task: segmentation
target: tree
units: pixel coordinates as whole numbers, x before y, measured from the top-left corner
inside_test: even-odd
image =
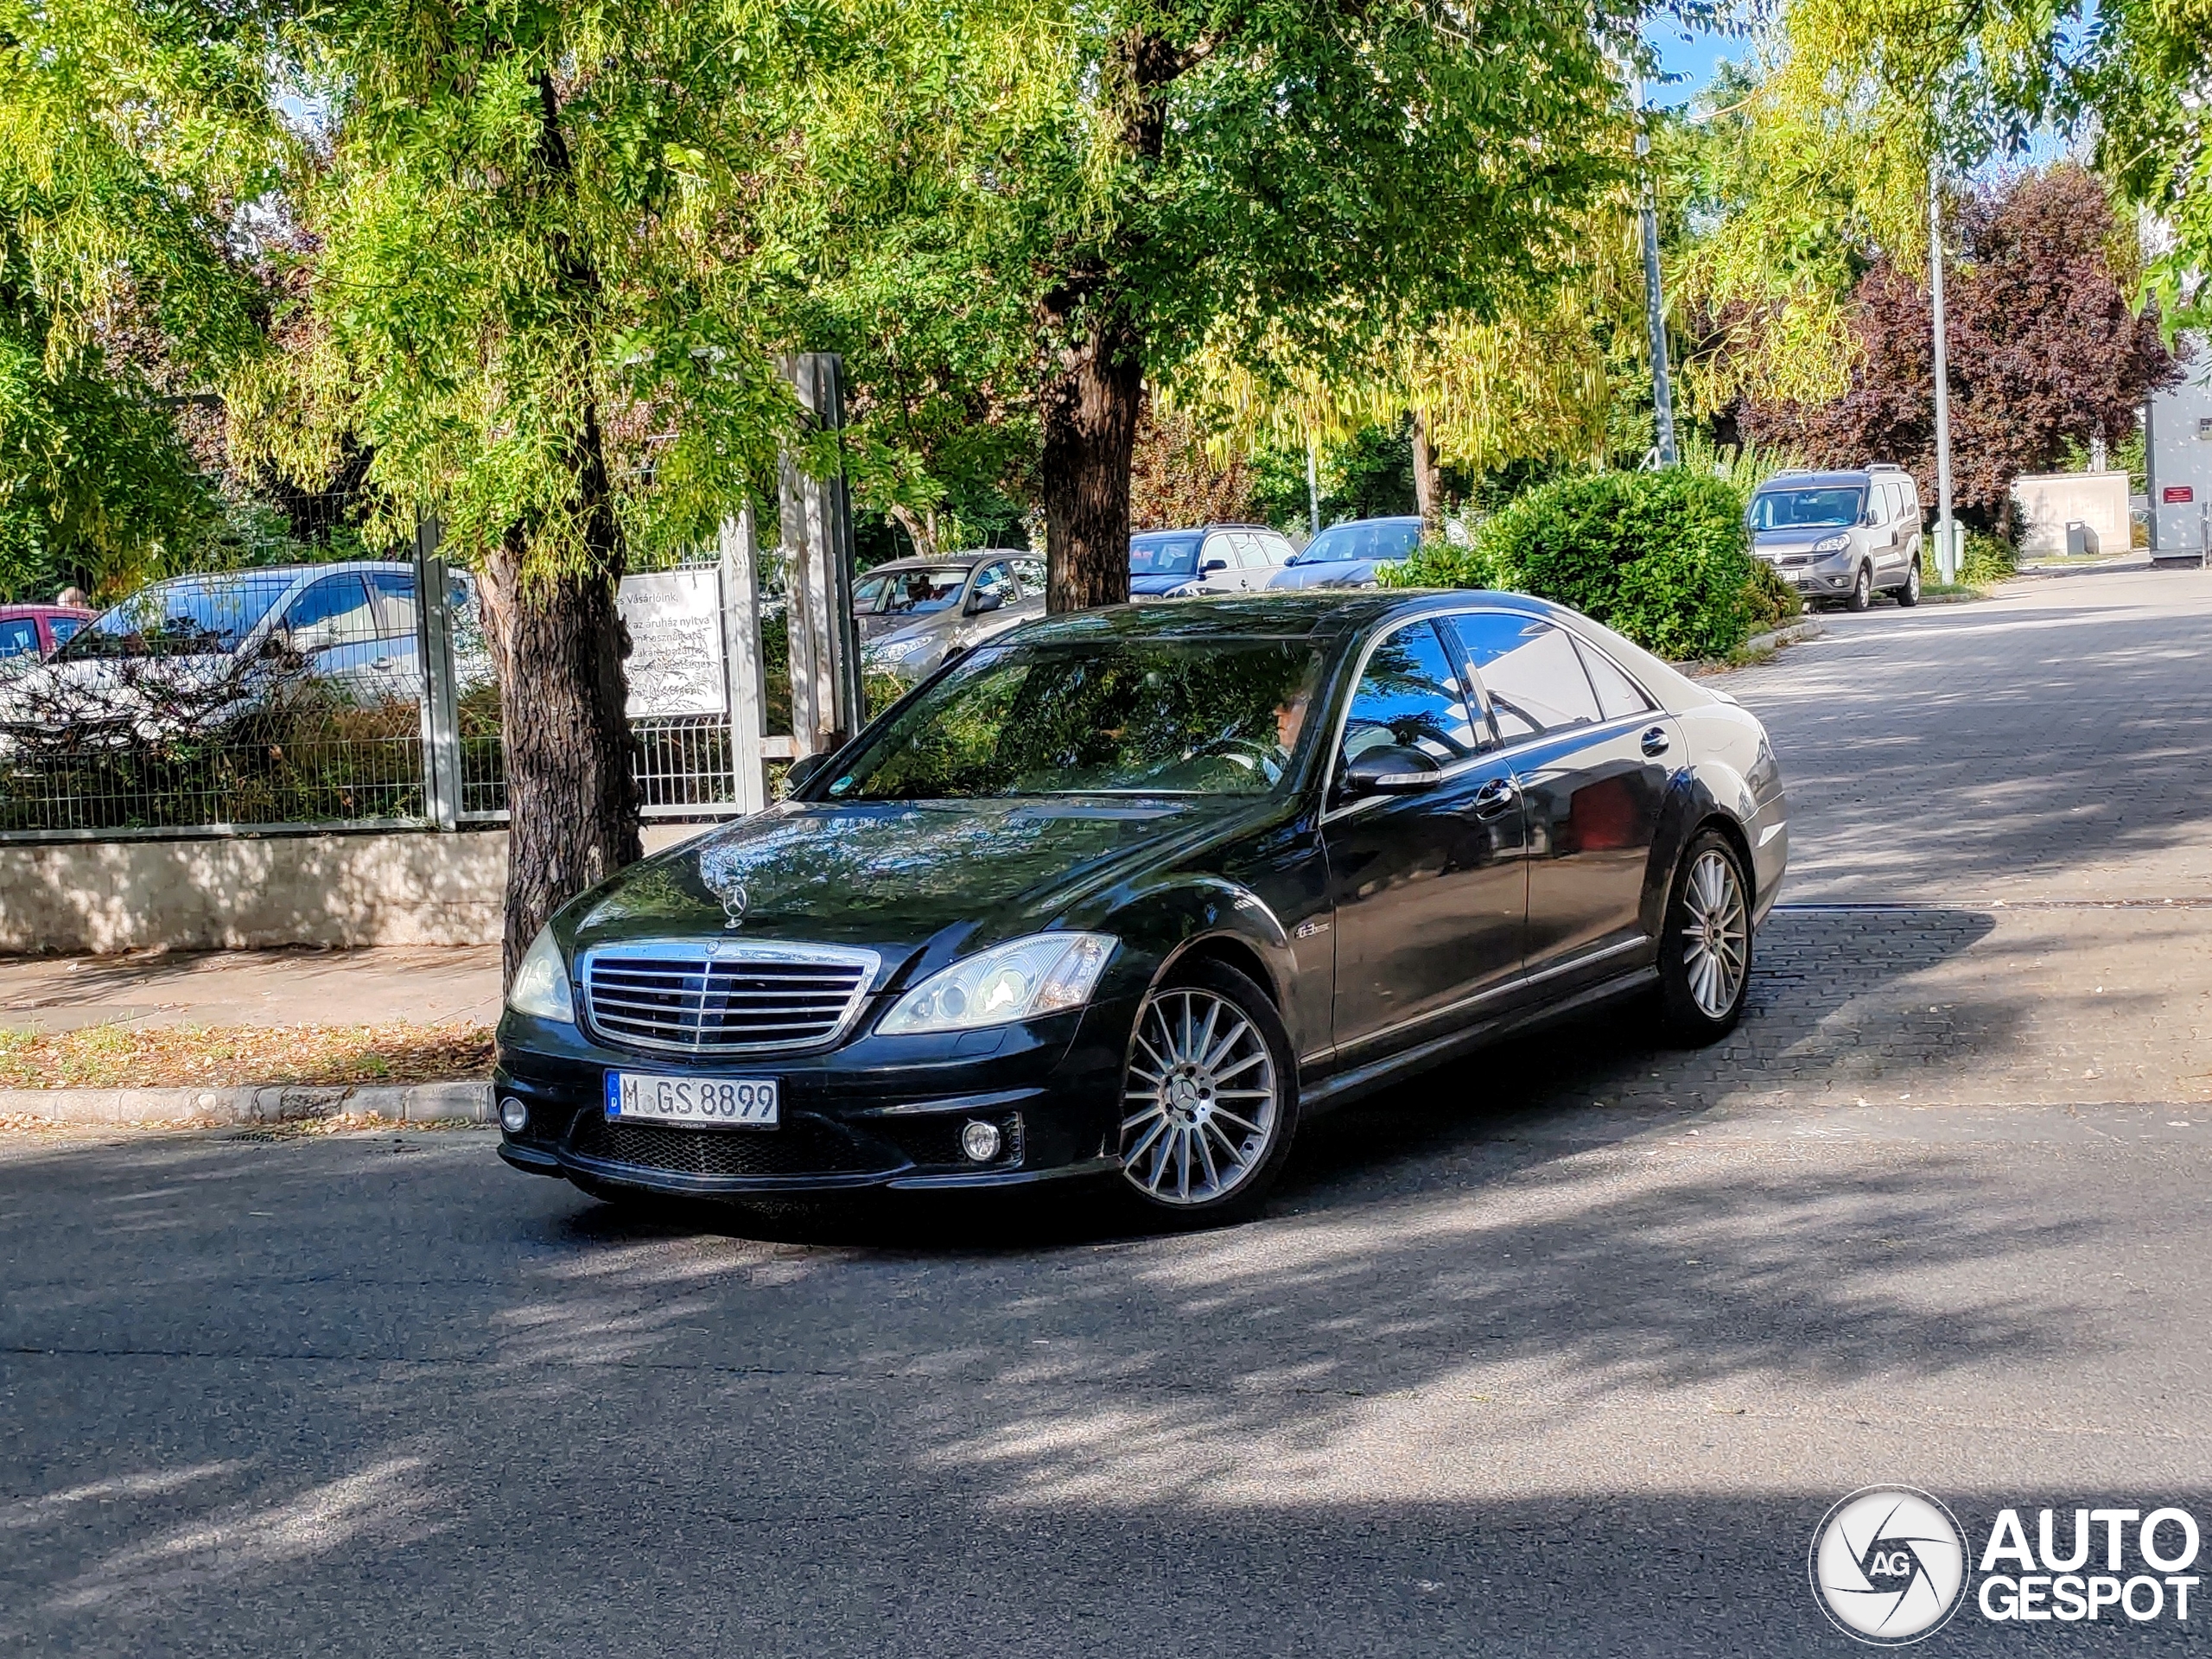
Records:
[[[144,14],[113,0],[12,0],[0,7],[0,585],[44,598],[62,582],[109,590],[141,580],[205,527],[219,507],[162,399],[162,372],[215,373],[258,350],[257,287],[241,257],[237,202],[251,198],[270,178],[269,132],[258,110],[234,106],[213,89],[243,58],[237,41],[211,37],[185,10]]]
[[[1617,185],[1625,158],[1618,90],[1602,32],[1626,20],[1542,0],[1442,9],[1414,0],[1281,8],[1206,0],[1122,0],[1103,7],[1055,4],[1000,19],[995,39],[1021,34],[1028,52],[976,45],[978,54],[1033,65],[995,108],[963,169],[995,287],[1026,299],[1036,362],[1041,488],[1051,561],[1050,604],[1063,610],[1125,599],[1131,455],[1147,382],[1170,389],[1205,349],[1265,372],[1269,364],[1365,353],[1452,311],[1481,321],[1548,285],[1576,257],[1570,215]]]
[[[2126,245],[2103,186],[2078,166],[2061,166],[1965,200],[1956,215],[1961,260],[1946,283],[1955,499],[1967,515],[2003,535],[2011,533],[2010,488],[2014,477],[2057,467],[2069,447],[2100,436],[2116,447],[2131,431],[2147,393],[2177,378],[2180,370],[2160,340],[2156,320],[2130,304],[2134,274]],[[1932,499],[1934,467],[1932,327],[1927,286],[1885,261],[1869,272],[1858,286],[1855,330],[1860,355],[1847,394],[1827,403],[1752,402],[1742,423],[1753,437],[1796,450],[1815,464],[1859,465],[1870,459],[1895,460],[1916,472],[1924,498]]]

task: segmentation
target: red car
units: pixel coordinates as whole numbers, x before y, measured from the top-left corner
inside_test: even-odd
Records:
[[[0,605],[0,662],[31,656],[48,659],[97,613],[88,609],[53,605]]]

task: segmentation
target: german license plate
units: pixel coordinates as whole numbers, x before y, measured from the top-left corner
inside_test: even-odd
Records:
[[[639,1122],[709,1128],[769,1128],[779,1124],[779,1084],[777,1079],[682,1077],[611,1071],[606,1075],[605,1116],[608,1121]]]

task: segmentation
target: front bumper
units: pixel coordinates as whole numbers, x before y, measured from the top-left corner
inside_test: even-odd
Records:
[[[576,1030],[509,1017],[501,1027],[494,1098],[521,1101],[529,1120],[519,1134],[502,1129],[500,1156],[518,1169],[607,1186],[707,1198],[1016,1185],[1116,1170],[1121,1075],[1135,1004],[1102,1003],[1081,1011],[988,1031],[922,1039],[864,1036],[825,1054],[691,1062],[603,1048]],[[603,1107],[608,1071],[780,1079],[781,1122],[772,1129],[712,1128],[607,1122]],[[1001,1152],[985,1163],[970,1160],[959,1144],[963,1126],[981,1119],[1000,1130]]]

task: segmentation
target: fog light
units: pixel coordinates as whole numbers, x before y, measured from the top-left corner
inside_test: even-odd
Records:
[[[995,1124],[982,1120],[973,1120],[963,1125],[960,1136],[961,1148],[967,1157],[976,1163],[988,1163],[998,1156],[1002,1144],[1001,1132]]]
[[[528,1122],[528,1111],[523,1102],[512,1096],[503,1097],[499,1103],[499,1121],[503,1128],[509,1134],[519,1134],[526,1128]]]

